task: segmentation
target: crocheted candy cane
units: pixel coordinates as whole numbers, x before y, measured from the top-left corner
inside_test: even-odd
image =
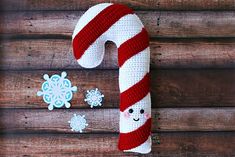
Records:
[[[106,41],[112,41],[117,45],[118,49],[119,77],[120,99],[120,129],[119,142],[118,146],[120,150],[143,153],[149,153],[151,150],[151,109],[149,72],[150,52],[148,35],[144,27],[139,18],[135,15],[131,9],[123,5],[108,3],[103,3],[92,7],[81,17],[76,26],[72,37],[73,39],[73,48],[75,57],[80,65],[87,68],[92,68],[98,66],[102,61],[104,54],[104,46]]]

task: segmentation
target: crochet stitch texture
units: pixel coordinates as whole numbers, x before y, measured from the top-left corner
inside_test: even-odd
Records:
[[[103,3],[92,7],[81,17],[76,26],[72,38],[74,55],[80,65],[87,68],[93,68],[99,65],[102,61],[104,54],[104,46],[106,41],[112,41],[117,45],[118,49],[119,77],[120,99],[120,133],[118,146],[120,150],[141,153],[145,154],[151,152],[151,110],[150,87],[150,77],[149,72],[150,56],[149,41],[148,34],[140,20],[133,12],[131,9],[123,5],[108,3]]]

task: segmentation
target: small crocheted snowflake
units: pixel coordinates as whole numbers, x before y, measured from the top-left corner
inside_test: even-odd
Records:
[[[70,123],[71,130],[73,131],[82,133],[83,132],[83,128],[84,130],[88,124],[86,122],[85,115],[82,116],[74,114],[74,115],[68,123]]]
[[[99,106],[103,105],[101,103],[104,96],[100,91],[96,88],[97,89],[87,90],[86,98],[83,100],[86,102],[90,105],[91,108],[93,108],[93,106]]]
[[[44,74],[43,78],[46,80],[42,85],[41,90],[42,88],[42,91],[38,91],[37,94],[37,96],[43,96],[43,99],[45,103],[49,104],[48,108],[49,110],[53,110],[54,107],[59,108],[60,108],[65,105],[66,108],[68,108],[72,105],[68,102],[72,99],[73,93],[71,92],[75,92],[77,91],[77,87],[75,86],[72,87],[71,85],[71,81],[65,78],[67,75],[67,73],[62,71],[61,76],[57,75],[53,75],[49,78],[48,74]]]

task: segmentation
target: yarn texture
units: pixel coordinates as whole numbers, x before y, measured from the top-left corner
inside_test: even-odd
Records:
[[[118,49],[119,78],[120,100],[120,120],[119,124],[120,132],[118,146],[120,150],[145,154],[151,152],[151,110],[150,87],[150,76],[149,72],[150,64],[150,54],[148,34],[139,18],[134,13],[131,9],[126,6],[119,4],[104,3],[93,6],[83,14],[83,15],[79,20],[74,30],[72,37],[74,55],[80,65],[86,68],[93,68],[97,66],[102,62],[104,55],[105,41],[111,41],[115,43]]]

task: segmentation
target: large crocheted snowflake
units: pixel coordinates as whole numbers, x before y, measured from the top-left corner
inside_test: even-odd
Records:
[[[101,92],[96,88],[97,89],[87,90],[86,98],[83,100],[86,102],[90,105],[91,108],[93,108],[93,106],[99,106],[103,105],[101,103],[104,96],[105,95],[101,94]]]
[[[85,115],[82,115],[84,116],[74,114],[74,115],[68,123],[70,123],[71,130],[73,131],[82,133],[83,132],[83,128],[84,130],[88,125],[85,118]]]
[[[73,93],[71,92],[75,92],[77,91],[77,87],[75,86],[72,87],[71,85],[71,81],[65,78],[67,75],[67,73],[62,71],[61,76],[57,75],[53,75],[49,78],[48,74],[44,74],[43,78],[46,80],[42,85],[41,90],[42,88],[42,91],[38,91],[37,94],[39,96],[43,96],[43,99],[45,103],[49,104],[48,108],[49,110],[53,110],[54,107],[59,108],[65,105],[66,108],[68,108],[72,105],[68,102],[72,99]]]

